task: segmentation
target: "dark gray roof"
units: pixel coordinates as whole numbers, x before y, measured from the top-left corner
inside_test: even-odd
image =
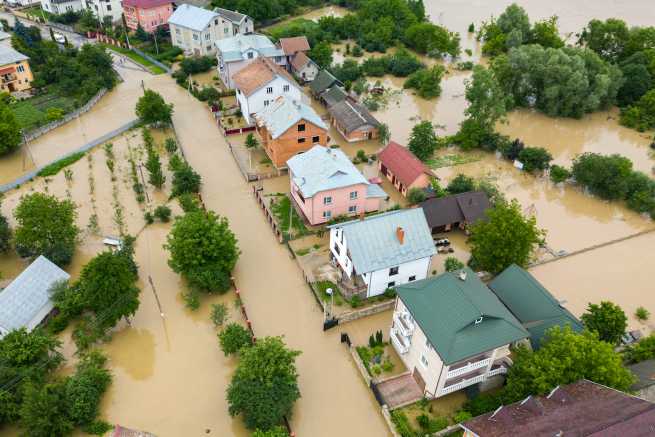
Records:
[[[628,366],[628,369],[636,376],[637,380],[630,389],[634,391],[640,390],[651,386],[655,384],[655,359],[651,359],[634,364]]]
[[[215,8],[215,11],[219,13],[222,17],[234,23],[238,24],[242,22],[247,16],[247,15],[239,13],[240,12],[232,11],[227,9],[219,8]]]
[[[334,86],[325,91],[319,95],[323,100],[328,108],[334,104],[339,103],[347,99],[347,94],[344,89],[338,86]]]
[[[366,126],[378,127],[380,124],[363,105],[349,100],[345,100],[335,104],[328,108],[330,114],[344,130],[346,134],[348,134],[357,129]]]
[[[178,6],[183,4],[187,4],[193,6],[199,7],[201,8],[205,8],[210,4],[210,0],[175,0],[174,3]]]
[[[334,77],[331,73],[326,70],[321,70],[316,77],[310,84],[310,88],[313,93],[317,95],[320,94],[329,88],[336,84],[343,86],[343,84]]]
[[[438,198],[432,198],[425,201],[420,205],[424,212],[429,226],[433,228],[458,223],[465,222],[471,224],[485,217],[485,211],[491,206],[487,195],[481,191],[474,191]]]

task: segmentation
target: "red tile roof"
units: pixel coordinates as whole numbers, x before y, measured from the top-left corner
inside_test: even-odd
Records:
[[[147,9],[169,4],[172,4],[172,0],[123,0],[121,5],[129,6],[141,9]]]
[[[382,164],[391,171],[402,184],[409,187],[422,173],[431,174],[430,170],[408,149],[392,141],[377,155]]]
[[[499,408],[495,412],[476,417],[462,424],[462,427],[471,431],[480,437],[500,437],[511,436],[552,437],[557,435],[583,437],[612,437],[616,436],[631,437],[653,435],[655,427],[655,404],[587,380],[582,380],[575,383],[556,388],[549,396],[530,397],[523,401]]]
[[[298,52],[304,52],[310,50],[310,46],[308,41],[305,36],[298,36],[300,37],[281,38],[279,41],[280,46],[286,55],[292,55]]]

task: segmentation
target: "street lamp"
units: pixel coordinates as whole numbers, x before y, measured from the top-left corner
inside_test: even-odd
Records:
[[[332,288],[327,288],[325,291],[331,298],[330,306],[329,315],[332,316],[332,311],[334,300],[334,293]]]

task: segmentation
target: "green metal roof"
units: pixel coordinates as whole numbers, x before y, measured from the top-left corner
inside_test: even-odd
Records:
[[[493,293],[484,285],[473,271],[468,268],[396,287],[396,292],[441,358],[448,365],[469,357],[477,355],[528,337],[528,333]]]
[[[321,70],[316,77],[310,84],[310,88],[313,93],[317,94],[321,93],[332,86],[335,82],[341,84],[331,73],[326,70]]]
[[[531,334],[531,343],[534,350],[538,349],[546,331],[550,328],[557,325],[562,326],[569,324],[574,331],[579,332],[583,331],[583,325],[567,310],[527,271],[516,265],[511,265],[489,283],[489,287],[505,305],[518,319]]]

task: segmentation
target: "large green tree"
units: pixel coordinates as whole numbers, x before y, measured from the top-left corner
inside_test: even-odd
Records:
[[[0,103],[0,156],[11,153],[19,147],[22,140],[20,127],[13,112],[9,106],[1,102]]]
[[[409,141],[409,150],[418,158],[422,161],[426,161],[427,159],[431,158],[438,145],[438,140],[434,130],[434,127],[430,121],[422,121],[413,127]]]
[[[34,193],[22,197],[20,202],[14,213],[17,223],[14,240],[17,252],[23,257],[34,257],[43,255],[56,264],[61,266],[69,263],[73,255],[79,231],[75,224],[76,213],[75,206],[70,200],[59,200],[53,196],[41,193]]]
[[[605,156],[593,153],[584,153],[576,158],[573,162],[572,171],[573,176],[579,184],[589,189],[591,193],[604,199],[613,200],[621,199],[625,198],[628,191],[628,183],[632,170],[632,162],[628,159],[619,155]]]
[[[247,427],[251,429],[257,429],[268,430],[282,423],[283,417],[290,415],[295,402],[300,396],[298,385],[298,376],[295,364],[295,359],[301,352],[288,349],[280,337],[268,337],[257,341],[252,347],[241,350],[240,360],[227,391],[227,397],[229,412],[232,416],[241,415]]]
[[[172,120],[173,108],[173,104],[167,104],[161,95],[155,91],[147,89],[142,97],[140,97],[136,105],[135,112],[141,121],[146,124],[167,125],[171,124]]]
[[[623,391],[628,390],[634,380],[630,371],[624,368],[621,356],[614,351],[611,344],[599,340],[595,333],[587,331],[580,334],[573,332],[569,326],[562,328],[558,326],[550,329],[537,352],[530,351],[524,347],[519,347],[515,352],[514,364],[510,368],[503,397],[506,404],[525,398],[529,395],[544,395],[557,386],[572,383],[584,378]]]
[[[230,230],[227,218],[221,217],[210,211],[191,211],[182,216],[177,218],[169,235],[165,247],[170,253],[169,264],[172,269],[183,276],[192,287],[205,291],[211,292],[215,291],[224,292],[230,288],[230,276],[240,254],[234,233]]]
[[[535,217],[523,217],[520,205],[515,199],[510,202],[497,202],[492,208],[487,211],[487,220],[481,220],[469,227],[471,234],[469,240],[472,256],[477,268],[496,274],[513,264],[526,267],[530,260],[536,247],[544,240],[545,231],[538,228]]]
[[[655,128],[655,89],[651,89],[636,102],[621,113],[621,123],[626,126],[636,129],[643,132],[644,131]]]
[[[613,345],[618,344],[627,327],[627,317],[622,309],[617,305],[608,301],[603,301],[599,304],[589,304],[586,311],[581,317],[581,319],[587,329],[597,333],[600,340],[605,341]]]
[[[625,49],[629,41],[630,35],[629,29],[626,23],[622,20],[614,18],[610,18],[605,21],[595,19],[591,20],[581,33],[579,39],[578,44],[583,45],[592,50],[605,59],[616,63],[624,54]]]
[[[218,334],[219,342],[221,349],[226,356],[232,354],[239,352],[244,347],[250,346],[252,343],[252,337],[249,330],[237,323],[230,323]]]
[[[315,45],[312,48],[308,54],[308,55],[320,68],[324,69],[330,67],[332,63],[333,57],[331,45],[328,42],[324,41]]]
[[[506,103],[507,99],[492,71],[481,66],[476,66],[473,70],[472,78],[465,82],[466,89],[465,94],[467,100],[469,104],[465,111],[466,116],[485,131],[490,132],[494,130],[495,123],[500,120],[506,115],[507,111]]]

